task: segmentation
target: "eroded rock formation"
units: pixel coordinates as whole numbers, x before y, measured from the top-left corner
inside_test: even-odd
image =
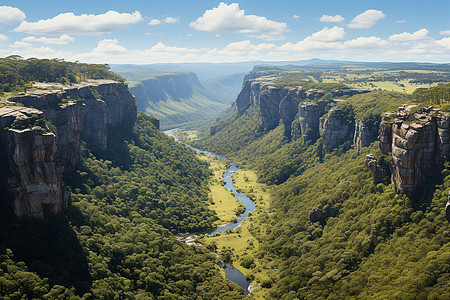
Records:
[[[299,118],[298,118],[301,130],[301,135],[307,140],[317,140],[320,136],[319,125],[319,121],[321,117],[325,114],[325,108],[328,102],[322,101],[316,102],[305,102],[300,104],[298,109],[299,111]]]
[[[320,129],[320,118],[326,113],[325,108],[328,102],[317,100],[324,96],[327,92],[320,89],[309,89],[305,90],[302,86],[282,86],[276,85],[272,82],[278,78],[276,74],[268,72],[262,72],[262,75],[257,72],[252,72],[245,77],[241,92],[236,99],[235,105],[239,113],[242,114],[251,106],[257,107],[261,113],[262,123],[265,130],[271,130],[278,126],[280,120],[284,123],[285,135],[290,139],[295,140],[302,136],[305,140],[316,140],[322,135]],[[347,130],[343,138],[337,136],[343,132],[343,126],[355,126],[353,121],[347,125],[341,122],[336,122],[333,114],[330,120],[325,119],[322,124],[322,131],[330,140],[327,149],[330,150],[342,143],[342,140],[353,140],[353,136],[354,128]],[[375,141],[376,135],[367,132],[367,128],[361,125],[359,129],[357,139],[358,143],[366,145],[371,137]],[[329,91],[332,97],[359,94],[368,92],[367,90],[351,89],[338,89]],[[350,138],[347,134],[351,134]]]
[[[67,205],[69,193],[62,179],[64,174],[71,174],[81,162],[80,142],[83,137],[92,149],[105,150],[107,146],[107,136],[108,128],[131,134],[137,114],[134,98],[124,84],[108,80],[91,80],[91,81],[67,87],[63,86],[56,90],[38,90],[26,95],[13,98],[8,101],[34,107],[7,106],[0,108],[0,153],[2,177],[7,181],[2,185],[1,207],[11,209],[17,217],[29,217],[44,218],[46,213],[60,213]]]
[[[355,126],[353,142],[354,145],[357,150],[361,150],[363,147],[367,147],[368,146],[377,139],[378,133],[378,129],[372,124],[366,124],[362,121],[360,120],[356,120],[355,122]]]
[[[381,123],[379,132],[380,142],[380,147],[383,153],[392,155],[393,162],[392,167],[392,180],[399,191],[412,192],[421,187],[425,183],[429,173],[433,167],[440,165],[449,153],[449,136],[448,131],[450,127],[449,122],[450,118],[448,114],[440,111],[431,107],[419,107],[415,105],[400,107],[397,112],[385,114]]]
[[[0,109],[0,117],[2,121],[2,131],[0,135],[0,159],[4,162],[2,173],[6,174],[7,187],[1,198],[3,206],[13,211],[15,215],[43,218],[45,212],[57,213],[67,206],[69,193],[63,182],[62,177],[64,166],[57,158],[58,152],[56,135],[50,131],[48,127],[34,126],[30,123],[34,120],[31,116],[43,117],[43,112],[35,109],[20,107],[5,107]],[[23,128],[25,129],[14,129],[14,127]]]
[[[338,146],[348,141],[351,141],[354,135],[354,120],[349,118],[345,114],[344,116],[340,108],[333,108],[328,114],[327,116],[320,119],[320,125],[319,129],[320,135],[323,139],[324,145],[327,151],[331,151]]]

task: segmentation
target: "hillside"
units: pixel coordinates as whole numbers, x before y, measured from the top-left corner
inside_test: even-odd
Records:
[[[126,85],[120,82],[101,78],[67,85],[56,83],[34,83],[35,87],[0,104],[0,208],[0,299],[171,299],[176,298],[243,299],[243,289],[223,278],[218,257],[204,248],[191,247],[176,239],[176,234],[188,232],[201,232],[211,228],[217,217],[209,208],[208,184],[211,174],[207,164],[196,157],[194,151],[178,143],[158,130],[158,120],[136,111],[136,104]]]
[[[224,104],[211,100],[204,88],[202,87],[195,74],[190,73],[173,74],[156,75],[151,78],[147,78],[137,82],[129,82],[130,91],[135,95],[139,110],[156,117],[160,119],[162,129],[165,129],[176,126],[181,126],[193,122],[207,119],[225,108]]]
[[[273,191],[271,207],[251,221],[250,232],[259,242],[259,251],[252,253],[257,265],[279,267],[280,271],[264,284],[270,297],[276,299],[337,299],[350,298],[365,299],[446,298],[450,297],[447,285],[450,279],[450,247],[444,209],[450,189],[449,166],[445,141],[436,142],[437,136],[446,136],[445,129],[440,129],[449,115],[438,109],[420,106],[398,107],[408,102],[414,104],[412,95],[403,93],[382,91],[340,96],[338,102],[334,96],[349,88],[333,86],[329,96],[325,86],[310,86],[302,80],[277,86],[274,76],[264,78],[253,73],[248,75],[232,111],[209,129],[200,132],[188,143],[231,157],[239,167],[256,170],[260,181],[271,186]],[[388,149],[377,140],[378,128],[392,128],[392,132],[383,136],[383,143],[392,144],[392,149]],[[289,101],[298,107],[294,122],[283,105]],[[430,98],[422,89],[420,101]],[[381,117],[385,111],[396,111],[392,114]],[[439,95],[440,91],[435,88],[429,93]],[[260,272],[250,266],[246,272]],[[407,128],[405,132],[398,131],[396,126]],[[441,143],[437,148],[424,148]],[[393,172],[392,182],[389,169]]]
[[[135,95],[139,111],[143,111],[160,119],[162,129],[184,126],[193,123],[207,120],[225,109],[235,98],[240,88],[244,74],[233,71],[222,72],[218,66],[211,65],[211,69],[203,69],[196,66],[184,67],[180,65],[171,66],[167,65],[145,65],[141,66],[129,65],[116,65],[112,68],[128,80],[131,92]],[[203,75],[200,80],[192,70],[198,71]]]

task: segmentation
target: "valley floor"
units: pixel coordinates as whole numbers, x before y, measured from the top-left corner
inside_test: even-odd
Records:
[[[256,206],[256,210],[234,231],[228,230],[226,232],[217,234],[213,236],[202,235],[198,240],[203,244],[210,247],[217,247],[218,252],[232,260],[234,267],[243,273],[249,280],[255,289],[251,294],[252,299],[267,299],[267,289],[260,287],[270,282],[276,277],[277,269],[275,264],[265,261],[258,257],[258,252],[260,248],[259,241],[251,234],[255,226],[264,228],[264,225],[256,223],[260,214],[268,214],[270,209],[270,188],[264,184],[257,182],[257,174],[253,171],[239,168],[237,172],[233,175],[233,184],[237,187],[238,191],[242,192],[252,199]],[[211,192],[210,194],[213,204],[209,207],[216,212],[220,219],[218,225],[230,222],[230,218],[236,218],[236,212],[240,203],[230,192],[223,187],[223,175],[227,167],[227,162],[219,159],[203,155],[199,155],[200,158],[208,162],[214,175],[210,185]]]

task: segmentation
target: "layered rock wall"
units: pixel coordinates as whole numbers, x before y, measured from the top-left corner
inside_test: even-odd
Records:
[[[107,146],[108,130],[117,130],[125,134],[132,134],[137,112],[134,98],[124,84],[107,80],[94,80],[69,87],[61,87],[56,90],[38,90],[31,94],[13,98],[8,101],[34,107],[34,108],[11,106],[0,108],[0,153],[2,176],[8,182],[2,185],[1,198],[2,206],[12,210],[16,216],[44,218],[46,213],[60,213],[67,205],[69,193],[63,182],[63,175],[70,175],[77,167],[81,160],[80,142],[84,138],[91,150],[105,150]]]
[[[271,130],[278,126],[280,120],[284,123],[285,135],[290,139],[294,140],[302,137],[306,140],[316,140],[321,136],[319,120],[326,113],[325,108],[328,102],[322,101],[313,102],[309,100],[321,99],[327,92],[320,89],[311,89],[305,90],[300,86],[277,86],[272,83],[278,77],[272,73],[264,73],[252,72],[245,77],[242,89],[235,102],[236,108],[241,115],[251,106],[257,107],[260,111],[263,126],[266,131]],[[357,137],[352,136],[355,128],[346,130],[348,126],[354,126],[354,123],[347,125],[341,122],[337,122],[332,116],[330,121],[324,120],[322,126],[324,127],[322,131],[330,140],[328,150],[332,149],[340,144],[342,140],[348,140],[357,139],[358,144],[366,145],[370,139],[375,139],[374,134],[375,130],[368,132],[367,128],[361,125],[359,129]],[[366,90],[350,89],[337,89],[330,91],[332,97],[337,96],[349,96],[357,94],[370,92]],[[345,131],[345,135],[342,139],[338,135]],[[348,138],[348,134],[352,135]]]
[[[6,174],[6,189],[2,191],[1,199],[3,208],[9,208],[17,216],[21,217],[26,216],[30,217],[43,218],[45,213],[60,213],[67,205],[69,193],[62,180],[64,166],[58,158],[57,136],[46,128],[35,126],[29,123],[31,115],[40,116],[44,114],[39,110],[21,107],[6,107],[0,109],[0,117],[2,121],[2,131],[0,135],[0,157],[5,168],[2,172]],[[28,127],[24,129],[7,128],[11,127]]]
[[[312,102],[301,103],[298,109],[299,113],[298,114],[299,118],[298,118],[302,135],[305,140],[316,140],[320,137],[319,126],[319,121],[321,117],[325,114],[325,108],[328,102],[322,101]]]
[[[356,120],[355,123],[353,142],[354,145],[357,150],[361,150],[363,147],[367,147],[368,146],[377,139],[378,133],[377,127],[372,124],[367,124],[360,120]]]
[[[448,156],[450,148],[449,140],[450,116],[446,113],[442,112],[431,107],[420,107],[413,105],[412,106],[400,107],[397,112],[385,114],[380,126],[379,134],[380,140],[380,147],[383,153],[392,155],[392,180],[399,191],[412,192],[423,186],[430,172],[437,166],[441,164],[446,156]]]
[[[355,124],[354,121],[343,117],[341,112],[339,108],[334,108],[329,112],[328,117],[320,119],[320,125],[319,130],[321,138],[322,137],[324,145],[327,151],[330,152],[335,148],[343,144],[348,141],[351,141],[354,135]]]

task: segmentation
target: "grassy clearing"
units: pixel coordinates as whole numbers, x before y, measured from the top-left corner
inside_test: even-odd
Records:
[[[230,231],[212,236],[203,236],[199,239],[203,244],[217,247],[217,250],[223,254],[228,250],[232,251],[232,258],[234,267],[240,270],[247,278],[252,279],[252,284],[256,286],[260,286],[262,282],[270,280],[276,277],[277,273],[276,265],[268,261],[260,259],[257,254],[260,246],[258,240],[251,234],[252,226],[257,226],[260,230],[264,231],[263,224],[257,224],[259,215],[265,213],[269,210],[270,200],[270,192],[268,187],[263,184],[257,182],[257,176],[255,172],[248,170],[239,169],[233,176],[233,183],[237,188],[255,201],[256,209],[249,218],[244,221],[241,226],[234,231]],[[253,299],[267,299],[267,289],[259,288],[250,294]]]
[[[184,141],[188,142],[189,141],[196,139],[198,134],[198,131],[188,130],[177,130],[176,134],[178,139]]]
[[[226,162],[217,158],[204,155],[200,155],[200,158],[208,162],[213,173],[213,177],[211,181],[210,188],[210,195],[213,204],[210,205],[210,209],[214,210],[217,214],[219,218],[215,225],[216,226],[228,223],[233,221],[236,217],[236,212],[241,202],[236,199],[232,193],[223,187],[223,175],[227,169],[227,165]]]

